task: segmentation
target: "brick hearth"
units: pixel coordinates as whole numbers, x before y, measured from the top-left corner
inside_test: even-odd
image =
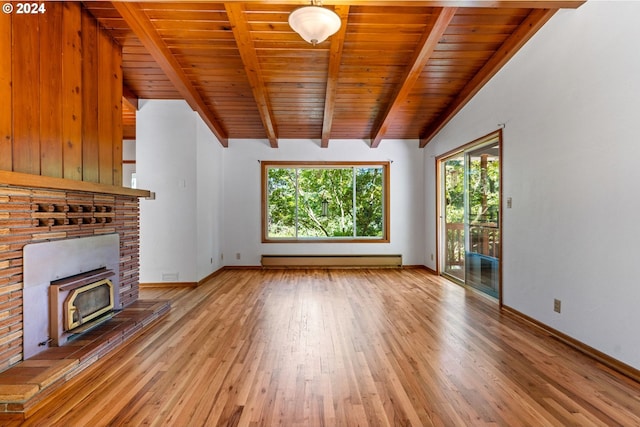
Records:
[[[59,387],[90,365],[106,355],[127,340],[133,337],[147,326],[168,313],[170,306],[167,301],[146,301],[138,300],[128,306],[108,321],[89,331],[77,339],[61,347],[52,347],[0,373],[0,421],[7,416],[26,417],[35,406]]]

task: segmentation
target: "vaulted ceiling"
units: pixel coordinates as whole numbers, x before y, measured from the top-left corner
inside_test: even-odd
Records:
[[[550,18],[558,9],[578,7],[583,1],[449,1],[381,0],[324,1],[324,6],[335,11],[342,20],[341,30],[317,47],[307,43],[288,26],[288,15],[296,8],[309,3],[303,0],[246,1],[84,2],[85,6],[122,47],[125,94],[135,106],[135,99],[185,99],[202,118],[224,146],[234,138],[266,139],[274,148],[282,138],[312,138],[325,147],[334,139],[365,139],[375,148],[384,139],[419,139],[423,147]]]

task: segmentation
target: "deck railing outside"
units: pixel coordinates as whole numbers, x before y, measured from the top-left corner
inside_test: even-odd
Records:
[[[469,227],[470,231],[470,246],[468,251],[496,258],[499,258],[500,248],[499,229],[496,223],[484,223],[482,224],[473,224]],[[446,246],[447,266],[464,266],[465,248],[464,223],[448,223],[446,226]]]

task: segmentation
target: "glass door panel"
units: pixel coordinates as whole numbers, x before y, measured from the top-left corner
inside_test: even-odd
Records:
[[[465,227],[467,236],[465,258],[465,283],[484,292],[497,297],[499,289],[499,281],[500,203],[500,150],[497,142],[466,152],[465,161],[467,190],[466,195],[466,216]]]
[[[462,281],[465,279],[465,233],[464,220],[465,184],[464,155],[461,153],[445,160],[442,164],[442,169],[441,173],[443,178],[444,194],[443,230],[444,240],[444,273]]]

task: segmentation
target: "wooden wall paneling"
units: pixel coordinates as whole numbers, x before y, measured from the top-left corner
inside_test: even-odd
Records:
[[[13,166],[13,171],[40,175],[40,130],[38,125],[40,118],[40,99],[39,34],[39,20],[37,16],[26,14],[12,14],[12,55],[13,119],[13,142],[12,146]]]
[[[98,145],[99,161],[98,165],[99,175],[99,182],[105,184],[113,184],[113,173],[112,169],[113,159],[113,130],[112,93],[112,65],[113,61],[112,50],[112,42],[109,36],[103,31],[98,31],[97,48],[98,57],[97,61],[98,67],[97,73],[98,83],[98,96],[97,100],[98,106]]]
[[[53,2],[48,5],[46,13],[35,15],[31,19],[39,18],[40,54],[40,77],[38,82],[40,86],[40,153],[41,161],[40,174],[45,176],[62,177],[62,100],[62,62],[61,58],[62,52],[62,3]]]
[[[98,99],[98,50],[97,46],[98,34],[98,24],[87,12],[83,12],[81,17],[82,25],[81,36],[82,50],[82,181],[99,182],[99,161],[98,138],[98,108],[96,100]]]
[[[122,152],[123,132],[123,91],[122,68],[122,52],[121,47],[112,42],[112,91],[111,95],[112,109],[112,115],[113,133],[112,137],[113,155],[112,163],[113,173],[113,185],[122,186],[122,164],[123,156]]]
[[[121,186],[122,129],[122,54],[119,47],[78,2],[52,2],[44,14],[2,14],[0,21],[0,57],[10,66],[0,69],[0,98],[2,102],[0,124],[0,170]]]
[[[2,101],[0,104],[0,170],[12,171],[12,120],[13,116],[12,107],[12,98],[11,77],[12,67],[4,65],[0,69],[0,98]],[[12,54],[11,45],[12,36],[11,26],[12,14],[0,14],[0,56],[5,64],[7,60],[11,63]]]
[[[82,78],[82,41],[80,36],[82,25],[82,14],[80,4],[73,2],[64,2],[62,14],[63,23],[62,46],[62,91],[63,95],[62,104],[63,166],[63,177],[69,179],[82,180],[82,145],[83,141],[82,134],[82,95],[83,91]]]

